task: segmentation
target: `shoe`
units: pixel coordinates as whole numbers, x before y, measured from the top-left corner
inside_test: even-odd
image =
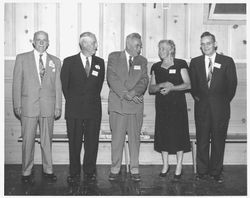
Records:
[[[174,174],[174,177],[173,177],[175,181],[177,181],[181,179],[182,173],[181,173],[178,175]]]
[[[212,179],[213,179],[217,182],[219,183],[223,183],[224,181],[221,175],[211,175]]]
[[[165,173],[162,173],[162,172],[158,175],[161,177],[166,177],[170,170],[170,165]]]
[[[117,180],[119,176],[119,173],[114,173],[110,172],[108,180],[109,179],[111,181]]]
[[[32,175],[27,175],[29,176],[22,176],[21,179],[22,183],[27,184],[32,184],[30,185],[34,184],[34,178],[33,180]]]
[[[44,178],[45,178],[51,181],[56,181],[57,180],[57,176],[53,173],[50,174],[48,173],[43,172],[42,174]]]
[[[208,177],[208,175],[206,174],[198,174],[197,173],[196,178],[197,181],[202,180],[206,180]]]
[[[84,176],[85,179],[88,180],[95,181],[96,179],[96,175],[94,172],[93,174],[89,174],[85,173]]]
[[[141,180],[140,175],[141,174],[131,174],[131,179],[134,181],[140,181]]]
[[[74,175],[69,175],[67,178],[67,182],[68,184],[72,184],[80,181],[80,175],[78,174]]]

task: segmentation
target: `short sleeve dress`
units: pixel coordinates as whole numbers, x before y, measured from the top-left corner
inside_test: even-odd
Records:
[[[166,151],[170,154],[176,154],[177,150],[178,151],[190,152],[190,143],[188,121],[187,107],[185,95],[185,91],[170,91],[167,95],[163,95],[158,92],[156,93],[155,102],[156,113],[155,124],[154,149],[158,152]],[[167,69],[161,67],[162,61],[157,63],[153,64],[151,70],[151,75],[154,70],[156,84],[168,81],[176,85],[182,84],[183,82],[180,71],[183,68],[189,69],[185,60],[178,59],[174,59],[174,65],[173,65]]]

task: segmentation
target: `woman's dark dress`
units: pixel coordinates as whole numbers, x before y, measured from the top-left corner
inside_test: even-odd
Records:
[[[155,104],[156,112],[155,125],[154,148],[157,152],[165,151],[170,153],[168,154],[176,154],[177,150],[178,151],[190,152],[190,144],[189,133],[188,120],[186,100],[185,95],[185,91],[170,91],[167,95],[163,95],[158,92],[156,93]],[[183,82],[180,71],[183,68],[188,68],[186,61],[179,59],[174,59],[174,65],[166,69],[161,67],[162,62],[158,62],[153,65],[151,69],[151,75],[153,70],[154,71],[156,83],[157,84],[168,81],[176,85],[182,84]]]

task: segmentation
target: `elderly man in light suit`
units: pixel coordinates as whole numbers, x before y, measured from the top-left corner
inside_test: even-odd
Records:
[[[107,70],[107,80],[110,87],[108,102],[108,109],[110,117],[110,124],[112,135],[112,142],[111,146],[112,158],[111,172],[109,176],[109,180],[116,180],[119,175],[122,159],[122,154],[126,131],[128,135],[131,179],[135,181],[140,181],[139,168],[139,157],[140,135],[143,118],[143,94],[144,94],[148,84],[147,65],[147,59],[140,55],[142,46],[141,37],[138,33],[132,33],[126,37],[126,48],[124,51],[114,52],[109,55]]]
[[[43,172],[43,177],[52,181],[56,181],[57,177],[53,172],[52,163],[52,139],[54,119],[58,119],[61,114],[62,98],[62,94],[60,77],[61,63],[58,58],[47,53],[46,51],[49,45],[49,41],[48,34],[43,31],[39,31],[34,34],[33,43],[34,50],[32,51],[17,55],[13,75],[13,105],[16,116],[21,119],[21,131],[23,139],[22,148],[22,181],[25,183],[34,183],[32,176],[32,169],[34,162],[34,155],[35,135],[37,130],[37,126],[39,123],[42,156]]]

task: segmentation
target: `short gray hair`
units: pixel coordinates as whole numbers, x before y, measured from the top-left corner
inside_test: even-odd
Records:
[[[79,44],[81,44],[81,42],[85,39],[83,38],[90,37],[96,39],[96,38],[95,34],[94,34],[90,32],[83,32],[80,36],[79,40]]]
[[[41,34],[45,34],[47,38],[48,42],[49,41],[49,37],[47,32],[41,30],[36,32],[35,31],[33,38],[33,42],[35,40],[37,35],[43,33]]]
[[[141,41],[141,35],[138,33],[132,33],[128,35],[127,34],[126,41],[126,45],[130,40],[135,39],[140,39]]]
[[[158,44],[158,48],[160,45],[160,44],[165,43],[171,47],[171,55],[174,59],[175,57],[176,51],[176,47],[174,41],[172,40],[168,40],[164,39],[166,40],[160,40]]]

